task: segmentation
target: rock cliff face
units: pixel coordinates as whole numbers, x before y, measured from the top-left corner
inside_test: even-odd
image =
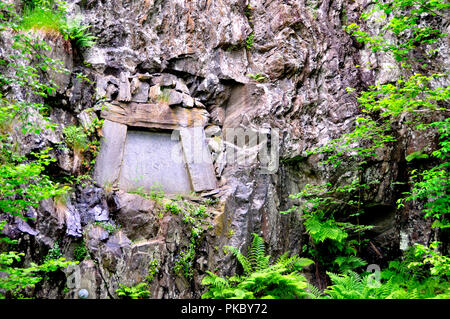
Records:
[[[63,252],[70,258],[76,245],[83,237],[91,258],[66,271],[61,280],[48,283],[39,291],[42,297],[77,298],[77,288],[89,289],[90,298],[115,298],[119,284],[133,285],[146,278],[150,260],[158,260],[159,268],[151,287],[153,298],[199,298],[202,292],[201,280],[206,270],[217,270],[220,274],[229,275],[236,271],[237,265],[232,257],[223,253],[223,246],[229,245],[246,250],[254,233],[262,234],[273,257],[288,251],[299,254],[306,239],[301,219],[296,214],[280,215],[294,203],[288,196],[299,191],[307,183],[329,182],[339,184],[351,178],[350,164],[344,164],[331,172],[319,166],[320,156],[305,156],[305,151],[351,130],[359,110],[355,97],[346,91],[347,87],[362,89],[373,83],[386,83],[399,77],[394,61],[388,55],[371,53],[355,41],[343,30],[343,26],[356,21],[362,11],[367,9],[368,1],[220,0],[136,0],[86,1],[68,1],[71,15],[82,14],[84,23],[92,25],[91,31],[98,39],[95,46],[86,50],[54,53],[62,57],[72,74],[71,79],[59,78],[61,90],[52,100],[52,117],[62,126],[89,121],[86,110],[95,107],[96,98],[103,96],[109,106],[108,111],[93,110],[95,115],[131,127],[142,127],[164,129],[190,126],[191,120],[204,128],[212,154],[217,187],[204,188],[205,198],[185,196],[193,201],[218,202],[209,206],[211,227],[204,226],[204,235],[197,245],[191,281],[172,272],[178,255],[189,246],[192,225],[184,223],[181,216],[165,213],[161,202],[128,193],[105,184],[79,187],[62,207],[51,200],[44,202],[34,214],[38,217],[34,224],[24,225],[17,221],[17,234],[23,247],[28,247],[32,257],[43,256],[56,240],[62,240]],[[377,226],[371,235],[372,247],[365,252],[369,263],[381,263],[398,254],[401,242],[428,242],[434,234],[412,206],[396,211],[394,197],[402,190],[389,188],[392,181],[403,181],[406,177],[405,155],[437,142],[434,136],[403,136],[399,127],[400,146],[385,153],[368,170],[368,178],[381,180],[381,186],[370,190],[367,201],[372,203],[373,210],[366,219]],[[264,171],[261,161],[253,159],[246,163],[223,161],[226,133],[239,128],[264,132],[274,146],[279,145],[276,170]],[[73,163],[72,154],[57,149],[58,166],[53,169],[58,174],[71,174]],[[42,136],[30,150],[62,141],[61,127],[53,138]],[[160,103],[162,94],[167,112],[177,112],[176,120],[170,115],[154,114],[151,106]],[[94,84],[81,83],[74,78],[77,71],[85,73]],[[103,221],[122,226],[119,231],[111,232],[100,226]],[[391,64],[394,71],[386,73],[383,64]],[[370,60],[372,68],[359,67]],[[112,137],[120,135],[120,130],[113,130]],[[369,26],[373,31],[380,27],[374,24]]]

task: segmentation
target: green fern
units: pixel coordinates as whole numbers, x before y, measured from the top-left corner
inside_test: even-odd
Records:
[[[265,249],[264,240],[256,234],[254,232],[252,235],[254,236],[250,251],[248,255],[248,259],[249,261],[253,271],[259,271],[264,269],[268,267],[269,263],[270,255],[265,256]]]
[[[250,262],[247,258],[247,257],[242,254],[239,250],[234,247],[228,246],[225,247],[236,257],[236,258],[241,265],[243,269],[245,275],[248,275],[252,273],[252,268]]]
[[[317,288],[313,289],[314,293],[310,292],[312,286],[308,284],[306,278],[299,272],[305,267],[310,265],[314,262],[309,259],[296,256],[288,257],[288,252],[279,257],[276,263],[272,265],[268,264],[271,256],[265,254],[265,248],[263,239],[257,235],[253,233],[253,241],[246,257],[238,250],[234,247],[226,247],[238,260],[244,271],[244,277],[234,276],[228,279],[220,277],[211,272],[207,271],[207,276],[202,280],[202,284],[208,286],[208,291],[201,295],[203,299],[213,298],[218,299],[230,298],[249,299],[259,298],[266,299],[283,298],[281,299],[302,298],[315,298],[318,293]]]
[[[243,268],[245,275],[249,275],[254,272],[262,270],[268,267],[269,263],[270,255],[265,256],[265,251],[264,240],[260,237],[257,234],[253,233],[253,240],[251,245],[247,256],[245,256],[237,249],[235,247],[227,246],[226,247],[237,259]]]

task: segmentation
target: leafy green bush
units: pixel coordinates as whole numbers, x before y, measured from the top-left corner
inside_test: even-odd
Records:
[[[32,101],[37,97],[46,97],[58,87],[54,83],[40,81],[42,73],[49,69],[61,70],[61,64],[45,55],[50,49],[46,43],[21,32],[18,26],[20,19],[14,5],[0,1],[0,36],[3,37],[3,32],[12,30],[16,32],[11,48],[13,52],[9,55],[2,57],[1,64],[8,66],[8,72],[0,73],[0,204],[0,214],[2,219],[6,219],[10,216],[15,216],[27,220],[25,213],[32,207],[37,207],[40,201],[65,193],[69,189],[54,183],[44,172],[47,165],[56,160],[50,156],[49,149],[29,154],[28,158],[18,154],[10,125],[12,119],[21,126],[17,132],[39,134],[42,128],[37,125],[33,116],[37,113],[41,114],[46,121],[46,128],[56,127],[43,113],[46,107],[42,104],[23,101],[16,101],[15,97],[3,92],[12,84],[17,85],[22,88],[25,95]],[[50,250],[48,258],[40,265],[30,262],[28,267],[20,267],[24,253],[13,251],[1,251],[0,256],[0,298],[15,298],[32,297],[27,294],[26,288],[32,288],[43,279],[43,274],[55,271],[60,268],[75,264],[61,257],[59,247],[55,246]],[[18,242],[0,234],[0,242],[5,242],[11,246]],[[1,221],[0,226],[0,232],[5,226],[7,221]],[[34,64],[24,63],[24,61],[34,61]],[[36,56],[35,52],[44,52]]]
[[[314,261],[296,256],[288,258],[287,253],[281,256],[274,265],[269,264],[270,255],[265,255],[265,251],[263,239],[254,233],[254,237],[247,256],[242,255],[236,248],[231,247],[227,247],[234,255],[241,265],[244,271],[244,276],[234,276],[230,278],[222,278],[207,270],[208,275],[202,280],[202,284],[208,286],[208,291],[202,295],[203,299],[213,298],[214,299],[226,299],[230,298],[253,299],[257,298],[266,299],[292,299],[315,298],[315,295],[309,291],[312,286],[308,284],[306,278],[299,272],[305,267],[311,265]]]
[[[124,299],[146,299],[150,297],[150,292],[148,289],[148,283],[144,282],[131,287],[125,286],[127,285],[120,284],[120,288],[117,289],[116,292],[118,296],[123,298]]]
[[[83,128],[75,125],[71,125],[69,126],[64,128],[63,131],[64,137],[67,144],[75,151],[82,152],[86,150],[88,148],[89,144],[89,140],[86,133],[84,132]]]
[[[432,250],[436,247],[437,243],[433,243],[429,248],[422,245],[417,245],[406,252],[404,260],[397,260],[389,262],[389,267],[381,272],[378,282],[368,274],[360,275],[352,271],[348,271],[342,274],[338,274],[327,272],[333,284],[323,291],[327,295],[322,298],[343,299],[421,299],[425,298],[446,299],[450,298],[450,263],[449,258]]]
[[[75,265],[77,262],[66,261],[65,258],[51,259],[45,260],[43,264],[30,263],[30,266],[25,268],[21,267],[15,267],[14,264],[20,262],[22,258],[25,254],[12,251],[0,253],[0,273],[4,274],[0,278],[0,291],[2,290],[6,291],[6,296],[0,293],[0,299],[4,299],[5,297],[18,298],[22,298],[26,297],[25,289],[35,287],[37,283],[41,282],[43,278],[41,274],[52,272],[70,265]]]

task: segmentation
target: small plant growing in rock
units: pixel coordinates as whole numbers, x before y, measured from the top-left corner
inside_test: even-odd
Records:
[[[267,78],[263,75],[260,73],[256,73],[258,74],[248,74],[248,76],[258,82],[264,82]]]
[[[170,202],[165,204],[165,211],[172,213],[172,214],[177,215],[182,211],[180,207],[179,207],[177,203],[174,202]]]
[[[121,227],[120,225],[116,225],[106,222],[103,221],[99,222],[98,221],[94,223],[96,224],[94,225],[99,226],[106,230],[109,234],[113,234],[117,232],[121,229]]]
[[[253,46],[254,40],[254,33],[252,33],[254,32],[250,33],[246,40],[246,48],[250,50]]]
[[[44,260],[47,262],[48,261],[52,260],[56,260],[62,257],[62,253],[58,242],[55,242],[52,248],[50,249],[49,250]]]
[[[89,140],[86,134],[82,128],[74,125],[64,128],[63,132],[66,144],[71,147],[74,153],[74,161],[72,173],[76,172],[79,168],[79,167],[82,162],[84,157],[83,152],[88,148],[89,144]]]
[[[74,259],[79,262],[83,261],[87,256],[88,255],[88,251],[84,240],[80,243],[79,243],[75,246],[73,254],[74,254]]]
[[[161,186],[156,185],[158,186],[152,186],[149,195],[150,199],[157,200],[157,201],[165,197],[165,194]]]
[[[157,98],[158,102],[161,103],[167,104],[169,103],[170,95],[170,90],[168,89],[163,89],[160,93]]]
[[[157,275],[159,271],[159,260],[154,258],[153,258],[149,261],[148,270],[148,274],[145,279],[149,284],[152,282],[155,277],[156,273]]]
[[[191,242],[188,248],[184,250],[179,254],[177,258],[173,269],[174,269],[175,274],[182,275],[186,278],[188,279],[192,279],[193,275],[193,265],[195,253],[195,243]]]

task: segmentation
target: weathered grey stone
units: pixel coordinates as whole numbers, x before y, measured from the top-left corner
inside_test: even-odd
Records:
[[[205,133],[206,137],[219,136],[221,135],[221,131],[222,132],[220,127],[216,125],[210,125],[205,128]]]
[[[61,67],[68,71],[60,72],[48,70],[50,79],[56,84],[56,91],[61,94],[65,92],[69,85],[71,77],[71,73],[73,69],[73,53],[71,44],[70,40],[66,40],[62,34],[58,33],[48,33],[44,31],[40,30],[33,31],[38,34],[50,47],[50,53],[46,52],[46,54],[49,58],[61,61],[62,63]]]
[[[128,102],[131,100],[131,89],[129,79],[129,74],[128,72],[124,72],[120,74],[119,93],[117,100],[119,101]]]
[[[76,209],[72,204],[68,203],[67,208],[65,213],[66,233],[67,235],[77,237],[81,237],[82,235],[82,230],[80,216],[79,212]]]
[[[189,90],[185,82],[181,79],[177,79],[176,81],[175,90],[176,90],[183,93],[190,94]]]
[[[149,87],[150,87],[149,83],[139,81],[137,78],[134,78],[132,82],[131,87],[132,94],[131,101],[135,102],[146,103],[148,102],[149,94]]]
[[[116,256],[118,257],[122,255],[122,249],[131,247],[131,242],[126,236],[123,231],[117,231],[113,236],[109,237],[109,238],[105,245],[106,249],[111,252]]]
[[[100,226],[90,226],[88,230],[87,235],[88,245],[91,241],[99,243],[98,242],[107,240],[109,238],[109,234],[107,230]]]
[[[31,227],[28,223],[21,218],[17,217],[15,217],[15,221],[19,230],[24,233],[26,233],[30,235],[35,236],[38,234],[38,231],[37,231]]]
[[[158,103],[159,100],[161,96],[162,92],[161,88],[159,84],[158,84],[151,86],[149,89],[149,103]]]
[[[210,116],[206,110],[196,108],[188,109],[181,107],[169,107],[166,103],[152,104],[130,103],[128,104],[122,103],[110,104],[107,110],[102,112],[102,117],[109,120],[135,127],[140,127],[160,129],[171,130],[177,129],[181,127],[205,126]]]
[[[122,225],[122,229],[129,238],[134,241],[142,239],[150,239],[156,237],[159,228],[156,216],[158,209],[157,202],[148,200],[137,194],[131,194],[121,191],[116,194],[117,198],[117,202],[119,209],[116,215],[116,219],[119,224]]]
[[[204,131],[202,127],[195,127],[193,128],[185,128],[180,130],[181,140],[184,156],[185,156],[192,184],[195,192],[214,189],[217,187],[217,184],[212,163],[211,155],[206,144],[206,140]]]
[[[178,81],[178,79],[175,75],[167,73],[163,73],[163,74],[156,76],[155,75],[152,79],[152,83],[157,84],[158,84],[162,87],[169,88],[175,88]]]
[[[99,153],[96,160],[96,164],[94,174],[94,178],[100,185],[113,184],[118,180],[120,171],[127,132],[127,126],[122,124],[105,120],[103,124],[102,132],[104,136],[102,139]]]
[[[201,102],[197,99],[194,99],[194,106],[198,108],[206,108],[206,106]]]
[[[181,148],[179,141],[171,139],[171,135],[166,133],[161,133],[129,130],[127,136],[123,156],[123,162],[120,175],[120,188],[126,190],[136,190],[142,187],[145,191],[151,191],[154,187],[159,186],[167,193],[189,193],[191,189],[189,178],[183,159]]]
[[[182,104],[184,100],[183,98],[183,94],[174,90],[170,90],[168,94],[168,105],[173,106]]]
[[[105,221],[109,220],[109,215],[108,210],[107,210],[101,206],[95,206],[90,213],[94,215],[95,221]]]
[[[194,107],[194,100],[190,95],[186,94],[182,94],[182,103],[183,107],[190,108]]]

